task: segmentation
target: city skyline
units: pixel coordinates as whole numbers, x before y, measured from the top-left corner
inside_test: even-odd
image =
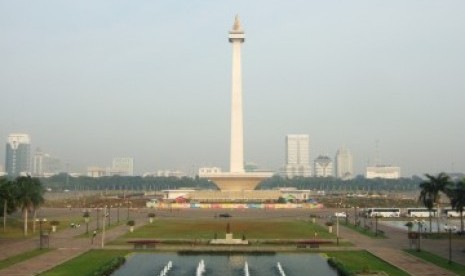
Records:
[[[463,32],[465,3],[458,1],[439,3],[435,1],[393,1],[379,5],[369,1],[353,3],[325,2],[300,2],[284,5],[262,1],[225,4],[205,3],[201,5],[146,3],[137,5],[131,2],[69,3],[51,2],[46,5],[32,2],[0,1],[0,28],[4,34],[0,39],[0,85],[3,107],[0,113],[0,137],[6,137],[11,133],[28,133],[32,138],[32,150],[38,147],[69,164],[71,170],[82,170],[91,164],[104,164],[114,156],[133,156],[138,174],[158,168],[177,168],[188,172],[195,168],[207,166],[228,167],[229,121],[230,48],[224,44],[224,37],[234,15],[238,13],[252,42],[243,46],[244,118],[244,161],[255,161],[263,169],[277,170],[284,165],[283,137],[290,133],[307,133],[312,141],[311,161],[319,155],[333,155],[343,144],[352,150],[355,174],[364,174],[365,168],[379,158],[382,163],[402,167],[402,177],[427,173],[465,172],[465,130],[461,127],[461,103],[465,101],[465,83],[461,76],[465,66],[464,48],[465,38],[455,35]],[[5,148],[1,147],[0,156],[5,156]]]

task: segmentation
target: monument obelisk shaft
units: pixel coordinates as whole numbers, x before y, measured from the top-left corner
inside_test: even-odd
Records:
[[[229,33],[229,42],[232,43],[232,90],[231,113],[231,131],[230,166],[230,173],[244,173],[243,144],[243,119],[242,96],[242,83],[241,60],[241,45],[245,40],[245,36],[240,24],[238,16],[237,15],[232,29]]]

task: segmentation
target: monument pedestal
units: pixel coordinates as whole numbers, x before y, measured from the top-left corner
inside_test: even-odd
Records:
[[[225,239],[214,239],[210,241],[210,244],[217,245],[248,245],[248,241],[246,240],[238,239],[234,239],[232,233],[227,233]]]

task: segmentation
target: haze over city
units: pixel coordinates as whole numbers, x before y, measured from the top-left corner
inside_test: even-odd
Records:
[[[114,156],[134,156],[136,173],[164,169],[179,169],[190,172],[201,166],[228,167],[229,151],[231,64],[231,46],[226,39],[235,14],[239,14],[247,38],[242,47],[243,76],[245,160],[254,162],[264,169],[276,170],[284,164],[284,139],[287,134],[308,134],[310,138],[310,159],[324,153],[333,158],[337,149],[344,145],[353,152],[356,173],[362,174],[366,165],[378,162],[400,166],[403,176],[427,173],[465,171],[465,130],[463,126],[465,94],[465,56],[462,51],[465,47],[465,1],[295,1],[288,3],[273,1],[238,1],[221,3],[214,1],[149,2],[115,1],[0,1],[0,89],[2,97],[0,115],[0,137],[5,142],[10,133],[19,132],[31,134],[33,152],[38,147],[69,164],[71,170],[84,171],[87,166],[106,166]],[[0,156],[3,164],[5,148],[0,146]]]

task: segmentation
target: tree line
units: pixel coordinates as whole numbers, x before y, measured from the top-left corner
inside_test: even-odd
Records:
[[[0,209],[3,216],[3,225],[4,231],[6,230],[7,216],[12,213],[19,210],[22,212],[24,225],[24,235],[28,235],[28,213],[33,212],[35,218],[36,211],[44,202],[44,189],[42,183],[38,178],[34,178],[30,176],[20,176],[14,179],[0,178]]]
[[[47,178],[41,179],[45,187],[57,191],[69,190],[72,191],[76,190],[80,191],[85,190],[133,190],[145,191],[183,188],[216,189],[216,186],[209,180],[197,177],[193,178],[189,177],[178,178],[174,177],[152,177],[130,176],[110,176],[97,178],[84,176],[76,177],[71,177],[64,173]],[[422,179],[418,177],[395,179],[367,179],[363,177],[359,177],[349,180],[343,180],[331,177],[299,177],[289,178],[278,176],[273,176],[260,184],[257,188],[263,190],[281,187],[295,187],[299,189],[322,190],[329,192],[362,192],[399,191],[417,191]]]

